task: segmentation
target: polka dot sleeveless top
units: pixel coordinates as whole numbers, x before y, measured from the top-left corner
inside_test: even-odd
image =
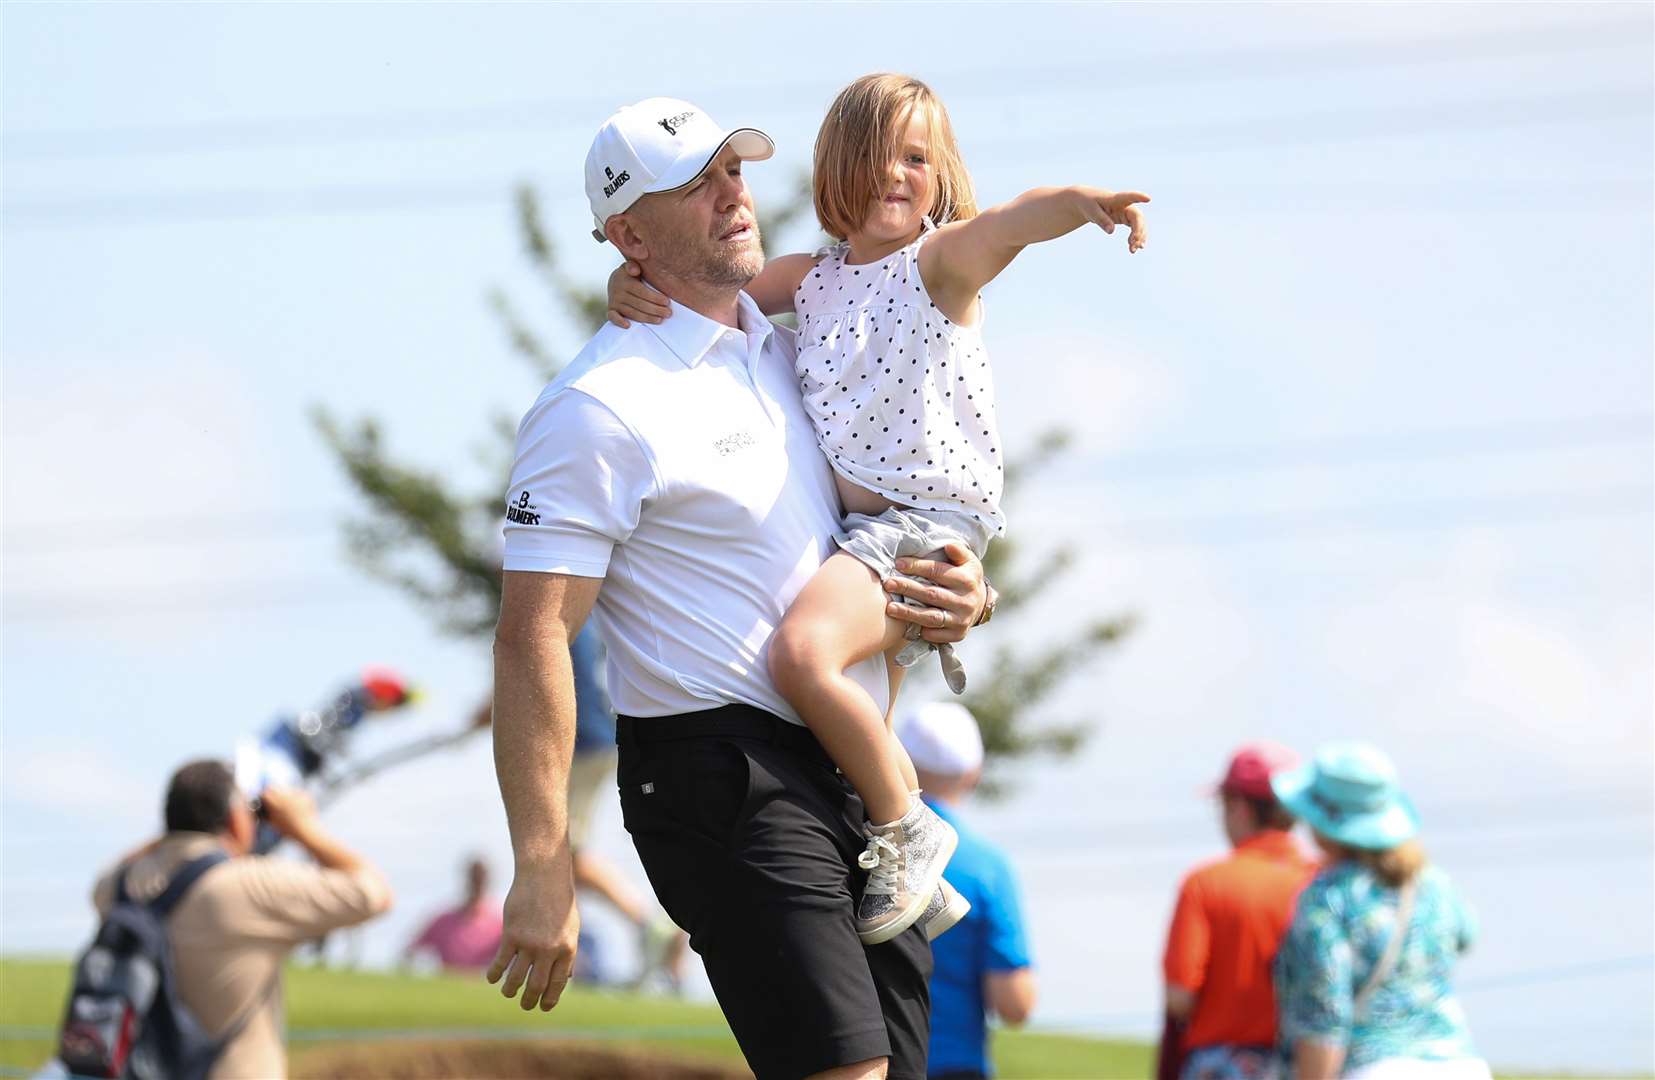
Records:
[[[918,251],[932,230],[929,221],[916,242],[876,263],[847,266],[848,243],[830,248],[806,276],[794,299],[799,328],[797,372],[820,445],[834,468],[848,480],[909,508],[971,513],[1000,535],[1006,523],[999,507],[1005,475],[988,360],[977,328],[960,326],[943,315],[930,298],[920,277]]]

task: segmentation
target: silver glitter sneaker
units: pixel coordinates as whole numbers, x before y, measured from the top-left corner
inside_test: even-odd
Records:
[[[944,879],[939,882],[938,887],[921,920],[928,941],[933,941],[961,920],[971,909],[971,904]]]
[[[855,922],[858,935],[864,944],[879,944],[896,937],[925,915],[938,889],[943,870],[957,846],[956,830],[916,797],[907,815],[886,826],[865,826],[868,843],[857,864],[869,874]]]

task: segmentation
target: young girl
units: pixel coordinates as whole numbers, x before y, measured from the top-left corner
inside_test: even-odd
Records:
[[[1003,534],[1004,469],[988,363],[979,334],[983,309],[978,294],[1028,244],[1053,239],[1093,222],[1111,233],[1117,220],[1130,224],[1129,251],[1143,246],[1142,195],[1076,187],[1037,189],[979,214],[944,106],[924,83],[901,75],[877,74],[858,79],[838,95],[820,129],[814,152],[814,204],[822,228],[841,243],[816,254],[772,259],[746,289],[765,314],[796,313],[798,322],[797,370],[806,404],[847,512],[838,548],[798,595],[769,642],[772,680],[857,790],[867,810],[869,846],[858,861],[870,875],[857,916],[857,932],[868,945],[887,941],[924,916],[931,938],[962,916],[967,906],[940,878],[957,842],[953,829],[919,799],[914,768],[876,704],[844,669],[879,652],[888,656],[894,698],[902,670],[934,648],[928,642],[905,640],[902,623],[887,617],[883,580],[896,573],[896,559],[935,555],[952,543],[982,556],[991,537]],[[636,279],[635,263],[611,276],[611,319],[660,322],[670,311],[665,298]],[[947,645],[938,649],[945,677],[956,694],[964,689],[964,671]]]

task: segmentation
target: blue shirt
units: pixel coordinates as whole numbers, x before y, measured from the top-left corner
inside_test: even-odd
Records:
[[[1475,937],[1475,923],[1445,874],[1429,865],[1421,872],[1407,934],[1395,967],[1371,998],[1364,1017],[1354,1016],[1354,996],[1369,978],[1396,929],[1398,893],[1357,862],[1344,860],[1324,869],[1301,894],[1292,923],[1277,955],[1275,973],[1281,1044],[1287,1054],[1300,1038],[1347,1048],[1346,1070],[1393,1058],[1448,1059],[1476,1056],[1462,1008],[1452,988],[1452,968]]]
[[[602,643],[593,625],[589,622],[570,645],[571,662],[576,703],[576,724],[574,752],[579,753],[605,749],[614,750],[616,743],[616,724],[604,676],[604,651]]]
[[[972,1070],[991,1075],[983,982],[985,974],[1026,968],[1031,965],[1018,888],[1009,862],[1003,854],[957,819],[956,811],[942,803],[925,800],[941,817],[955,827],[959,837],[958,847],[943,876],[972,905],[969,914],[933,943],[934,970],[931,979],[931,1027],[928,1070],[933,1075],[955,1070]]]

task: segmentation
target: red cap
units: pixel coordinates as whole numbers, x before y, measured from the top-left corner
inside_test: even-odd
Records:
[[[1257,742],[1244,745],[1232,756],[1226,773],[1218,788],[1222,792],[1238,794],[1251,798],[1273,798],[1270,777],[1277,772],[1297,767],[1300,763],[1300,756],[1292,750],[1279,744],[1268,742]]]
[[[415,692],[398,673],[387,668],[369,667],[363,673],[361,687],[368,692],[374,709],[388,709],[400,706],[408,702],[415,696]]]

